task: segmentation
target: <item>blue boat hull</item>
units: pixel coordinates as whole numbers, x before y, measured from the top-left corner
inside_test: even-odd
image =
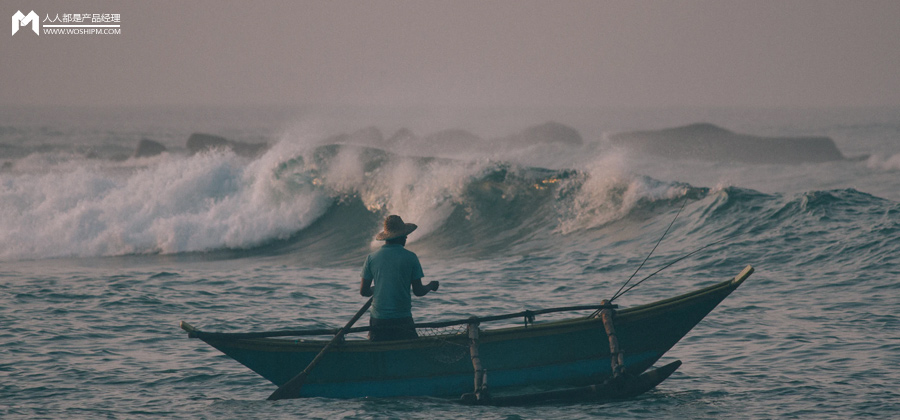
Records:
[[[463,333],[389,342],[371,342],[364,340],[349,340],[333,348],[306,378],[299,396],[340,398],[413,396],[457,396],[473,390],[473,366],[469,355],[468,336]],[[600,319],[584,317],[521,327],[481,330],[479,341],[480,362],[487,371],[487,381],[493,393],[531,388],[575,387],[601,383],[612,376],[608,338]],[[615,322],[627,374],[638,375],[648,369],[737,287],[744,281],[744,276],[666,300],[617,311]],[[328,341],[272,338],[228,339],[227,334],[205,333],[188,326],[188,331],[280,387],[304,369]]]

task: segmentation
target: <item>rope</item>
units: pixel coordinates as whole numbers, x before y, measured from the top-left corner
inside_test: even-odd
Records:
[[[473,322],[488,322],[546,314],[550,313],[602,309],[611,305],[587,305],[562,307],[538,310],[523,311],[509,314],[483,317],[472,317],[461,320],[424,323],[416,323],[411,326],[418,329],[425,328],[441,328],[467,324]],[[204,332],[196,329],[188,332],[188,336],[192,338],[223,340],[251,339],[277,337],[295,336],[335,335],[340,329],[292,330],[288,330],[242,333]],[[349,328],[346,332],[353,333],[369,331],[371,326]]]

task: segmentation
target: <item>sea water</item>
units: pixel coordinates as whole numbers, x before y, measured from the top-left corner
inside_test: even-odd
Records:
[[[894,418],[900,407],[900,327],[896,303],[900,290],[900,109],[731,110],[482,110],[151,108],[127,109],[7,108],[0,116],[0,418],[219,419],[272,418]],[[616,301],[624,307],[662,299],[730,278],[750,263],[757,272],[661,359],[663,364],[680,358],[685,364],[659,387],[633,400],[605,403],[588,402],[500,408],[463,406],[438,398],[264,400],[276,387],[178,328],[182,319],[209,332],[341,327],[365,301],[357,292],[362,258],[378,246],[373,239],[387,213],[420,225],[407,246],[421,257],[427,280],[440,280],[441,290],[413,301],[417,321],[435,321],[597,302],[612,295],[635,271],[669,226],[673,226],[632,283],[691,251],[716,243],[649,279]],[[829,136],[850,160],[782,165],[673,159],[629,153],[612,147],[606,136],[621,131],[665,128],[699,122],[713,123],[741,133],[768,136]],[[184,142],[192,132],[205,132],[248,143],[267,142],[266,152],[244,157],[226,149],[190,154]],[[581,142],[514,136],[525,128],[552,120],[579,130]],[[142,137],[163,143],[169,151],[153,157],[131,157]]]

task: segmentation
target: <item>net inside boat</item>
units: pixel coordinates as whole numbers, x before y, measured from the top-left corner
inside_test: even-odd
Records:
[[[457,325],[448,327],[434,328],[420,328],[417,330],[420,338],[425,338],[434,340],[436,345],[429,353],[429,357],[434,361],[445,364],[451,364],[461,360],[469,354],[467,330],[466,325]]]

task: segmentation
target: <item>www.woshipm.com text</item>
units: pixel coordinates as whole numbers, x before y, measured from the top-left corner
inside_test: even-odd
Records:
[[[55,35],[121,35],[121,28],[42,28],[44,34]]]

